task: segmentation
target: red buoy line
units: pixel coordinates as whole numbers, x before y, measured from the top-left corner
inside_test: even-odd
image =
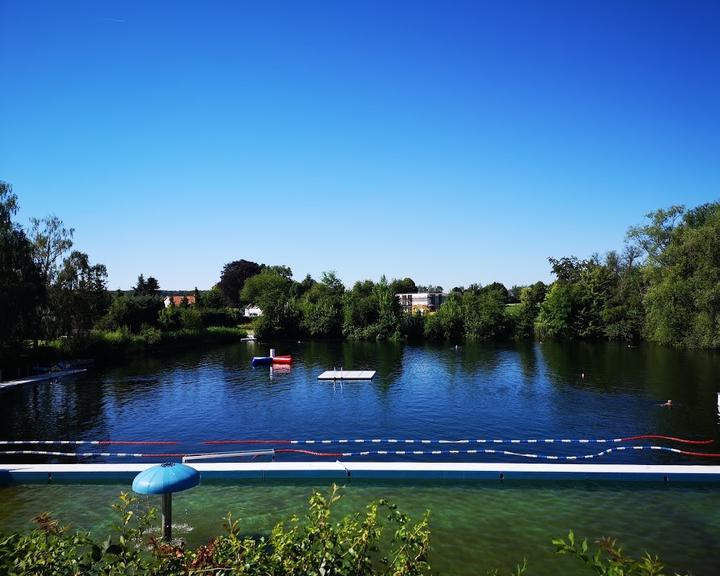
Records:
[[[317,457],[334,458],[346,458],[362,456],[412,456],[419,455],[426,456],[449,455],[471,455],[484,454],[501,455],[534,459],[541,459],[557,461],[572,461],[598,458],[613,452],[628,451],[663,451],[692,457],[715,458],[720,458],[720,453],[706,453],[682,450],[665,446],[647,445],[636,445],[624,446],[611,447],[599,452],[580,455],[554,455],[518,452],[488,448],[482,449],[419,450],[373,450],[353,452],[321,452],[303,449],[289,448],[281,448],[272,450],[273,454],[284,453],[303,454]],[[65,457],[117,457],[140,458],[181,458],[189,456],[204,456],[209,454],[157,453],[153,454],[139,453],[78,452],[66,452],[31,450],[13,450],[11,451],[0,451],[0,455],[39,455]]]
[[[320,444],[328,445],[341,444],[509,444],[532,444],[541,443],[550,444],[554,443],[571,444],[617,443],[648,439],[659,440],[695,445],[706,445],[714,443],[714,439],[704,439],[700,440],[661,435],[649,434],[622,438],[602,439],[555,439],[551,438],[539,439],[411,439],[382,438],[366,439],[313,439],[295,440],[279,439],[275,440],[267,439],[239,439],[206,441],[202,444],[211,445],[275,444],[305,445]]]
[[[208,440],[201,443],[208,446],[217,446],[237,444],[269,444],[288,445],[311,444],[556,444],[607,444],[625,442],[633,442],[637,440],[662,440],[684,444],[704,445],[711,444],[715,441],[711,439],[700,440],[657,434],[644,434],[636,436],[630,436],[623,438],[530,438],[506,440],[498,438],[470,438],[458,440],[450,439],[432,439],[364,438],[318,439],[295,440],[250,438],[237,440]],[[181,444],[192,444],[196,442],[182,442],[159,440],[0,440],[0,446],[43,445],[82,445],[105,446],[169,446]]]
[[[645,434],[647,435],[641,435],[624,438],[622,440],[623,442],[649,439],[654,439],[665,440],[680,443],[698,445],[705,445],[714,443],[714,439],[695,440],[675,437],[662,435]]]

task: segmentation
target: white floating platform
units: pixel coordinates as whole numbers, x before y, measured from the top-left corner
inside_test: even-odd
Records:
[[[318,376],[318,380],[371,380],[375,377],[376,371],[359,371],[337,370],[328,370]]]
[[[0,390],[7,388],[25,384],[57,379],[67,376],[79,374],[86,372],[88,369],[68,369],[70,370],[54,371],[28,377],[27,378],[4,382],[0,382]]]
[[[419,481],[423,480],[444,481],[503,481],[507,480],[558,481],[588,480],[597,481],[688,482],[720,483],[720,466],[680,465],[614,465],[570,464],[429,463],[382,462],[334,462],[199,463],[192,463],[206,481],[219,480],[341,480],[345,479]],[[129,482],[140,472],[156,463],[125,464],[30,464],[0,465],[0,484],[48,483],[56,481],[74,483]]]

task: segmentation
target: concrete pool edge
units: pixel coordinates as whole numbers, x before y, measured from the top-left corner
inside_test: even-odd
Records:
[[[303,480],[313,479],[432,480],[464,481],[469,480],[579,480],[669,482],[720,482],[720,466],[680,465],[551,464],[445,463],[372,462],[334,462],[205,463],[193,463],[192,466],[200,472],[204,480],[259,480],[266,479]],[[116,481],[130,481],[140,472],[156,464],[154,462],[117,464],[0,464],[0,485],[49,483],[53,481],[86,483]]]

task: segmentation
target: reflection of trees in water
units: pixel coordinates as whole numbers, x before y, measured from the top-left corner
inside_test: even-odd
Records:
[[[97,373],[98,383],[97,388],[105,391],[118,408],[137,402],[149,402],[155,397],[159,398],[162,393],[161,389],[163,385],[169,383],[180,386],[201,383],[209,377],[204,373],[209,367],[223,366],[233,362],[241,348],[237,346],[226,346],[208,351],[200,349],[176,351],[163,350],[151,355],[133,356],[119,364],[112,365]]]
[[[548,381],[554,386],[567,385],[576,388],[615,394],[629,394],[636,398],[627,401],[640,403],[637,409],[652,417],[655,429],[685,435],[695,433],[717,437],[717,376],[720,372],[720,354],[711,352],[679,350],[651,344],[628,345],[624,343],[592,342],[543,342],[539,347],[541,358],[547,368]],[[656,405],[669,399],[674,400],[672,409],[662,408]]]
[[[720,368],[720,357],[717,353],[681,351],[650,344],[645,344],[629,346],[625,343],[601,342],[553,342],[547,341],[537,346],[551,377],[555,382],[585,388],[599,388],[609,391],[624,391],[643,389],[653,396],[664,399],[684,397],[699,400],[714,389],[714,379]]]
[[[524,341],[522,342],[518,342],[515,348],[517,352],[522,374],[526,379],[534,379],[538,374],[538,367],[536,345],[533,341]]]
[[[94,435],[105,435],[106,429],[103,414],[103,406],[104,394],[101,386],[92,385],[84,376],[57,381],[38,383],[22,386],[3,394],[0,404],[0,438],[21,440],[38,439],[47,440],[87,438],[86,434],[92,430]],[[39,450],[52,450],[58,448],[40,447]],[[19,449],[33,449],[29,447],[19,447]]]
[[[538,347],[548,371],[548,375],[552,383],[574,386],[586,389],[592,388],[610,391],[621,388],[625,391],[628,384],[643,378],[641,354],[634,348],[628,348],[627,344],[621,343],[589,342],[568,342],[546,341]]]

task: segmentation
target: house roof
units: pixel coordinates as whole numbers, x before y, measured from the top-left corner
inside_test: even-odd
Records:
[[[166,299],[170,299],[173,304],[174,305],[178,306],[182,304],[183,298],[186,298],[188,303],[192,305],[196,304],[196,299],[194,295],[188,295],[184,296],[180,295],[174,295],[170,296],[167,296]]]

